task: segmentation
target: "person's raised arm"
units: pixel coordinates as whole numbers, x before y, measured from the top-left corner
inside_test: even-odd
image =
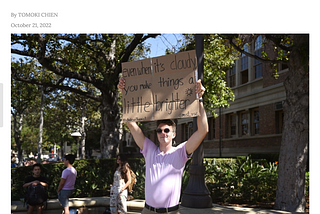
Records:
[[[193,133],[191,137],[187,140],[186,147],[187,154],[190,154],[194,152],[198,147],[201,143],[205,137],[209,130],[207,118],[203,102],[199,102],[199,115],[197,118],[197,131]],[[200,100],[200,97],[201,99],[205,91],[205,88],[202,86],[201,81],[202,80],[198,80],[196,84],[196,92],[198,95]]]
[[[141,150],[143,150],[144,140],[145,140],[145,136],[141,129],[140,128],[137,124],[136,122],[133,122],[129,121],[131,122],[126,122],[127,125],[130,130],[131,133],[136,143]],[[118,86],[117,86],[121,93],[125,87],[125,79],[121,77],[119,80]]]

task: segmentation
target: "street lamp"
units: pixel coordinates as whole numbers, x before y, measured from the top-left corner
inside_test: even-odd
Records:
[[[79,142],[80,138],[82,135],[78,132],[73,132],[75,133],[71,133],[71,136],[75,138],[76,138],[77,142],[77,156],[75,157],[79,158]]]
[[[212,200],[208,189],[205,183],[204,175],[205,173],[205,168],[203,165],[203,159],[204,155],[203,146],[203,141],[193,154],[192,163],[189,167],[189,171],[190,175],[188,184],[182,195],[181,204],[183,206],[193,208],[208,208],[212,207]],[[195,40],[196,44],[196,51],[198,66],[198,76],[204,83],[203,79],[204,47],[204,36],[202,35],[196,34]],[[195,132],[197,129],[197,119],[193,117],[193,126]]]

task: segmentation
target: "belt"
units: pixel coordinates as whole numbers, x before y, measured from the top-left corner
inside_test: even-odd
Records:
[[[179,209],[179,204],[175,206],[167,208],[156,208],[152,207],[145,203],[145,208],[151,211],[158,213],[166,213],[174,211]]]

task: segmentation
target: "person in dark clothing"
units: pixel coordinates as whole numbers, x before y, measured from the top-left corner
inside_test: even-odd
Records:
[[[24,181],[23,188],[26,188],[31,185],[36,185],[40,184],[45,187],[49,186],[48,185],[47,180],[44,176],[41,176],[41,164],[34,164],[32,168],[32,176],[30,176],[26,177]],[[40,205],[32,206],[28,204],[28,210],[27,214],[32,214],[34,209],[38,210],[37,211],[37,214],[42,214],[42,205]]]

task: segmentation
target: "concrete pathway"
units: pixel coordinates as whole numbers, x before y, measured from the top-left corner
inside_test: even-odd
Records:
[[[302,213],[295,212],[291,212],[275,210],[270,209],[250,208],[239,207],[227,206],[222,206],[214,203],[212,208],[206,208],[202,209],[190,208],[180,206],[180,210],[181,214],[300,214]],[[144,200],[140,200],[136,199],[136,200],[129,201],[127,202],[128,210],[128,214],[135,214],[140,213],[144,206]]]
[[[252,208],[248,208],[228,206],[222,206],[217,204],[213,204],[211,208],[198,209],[194,208],[189,208],[180,206],[180,213],[183,214],[300,214],[302,213],[274,210],[268,209]],[[110,198],[108,197],[92,197],[90,198],[72,198],[69,203],[70,207],[75,207],[79,209],[86,207],[89,209],[87,210],[79,213],[93,214],[97,214],[102,213],[109,204]],[[127,202],[128,214],[140,214],[144,206],[145,200],[135,199]],[[44,210],[43,214],[61,214],[62,209],[57,199],[49,199],[48,202],[48,209]],[[26,208],[21,201],[11,201],[11,214],[26,214]]]

